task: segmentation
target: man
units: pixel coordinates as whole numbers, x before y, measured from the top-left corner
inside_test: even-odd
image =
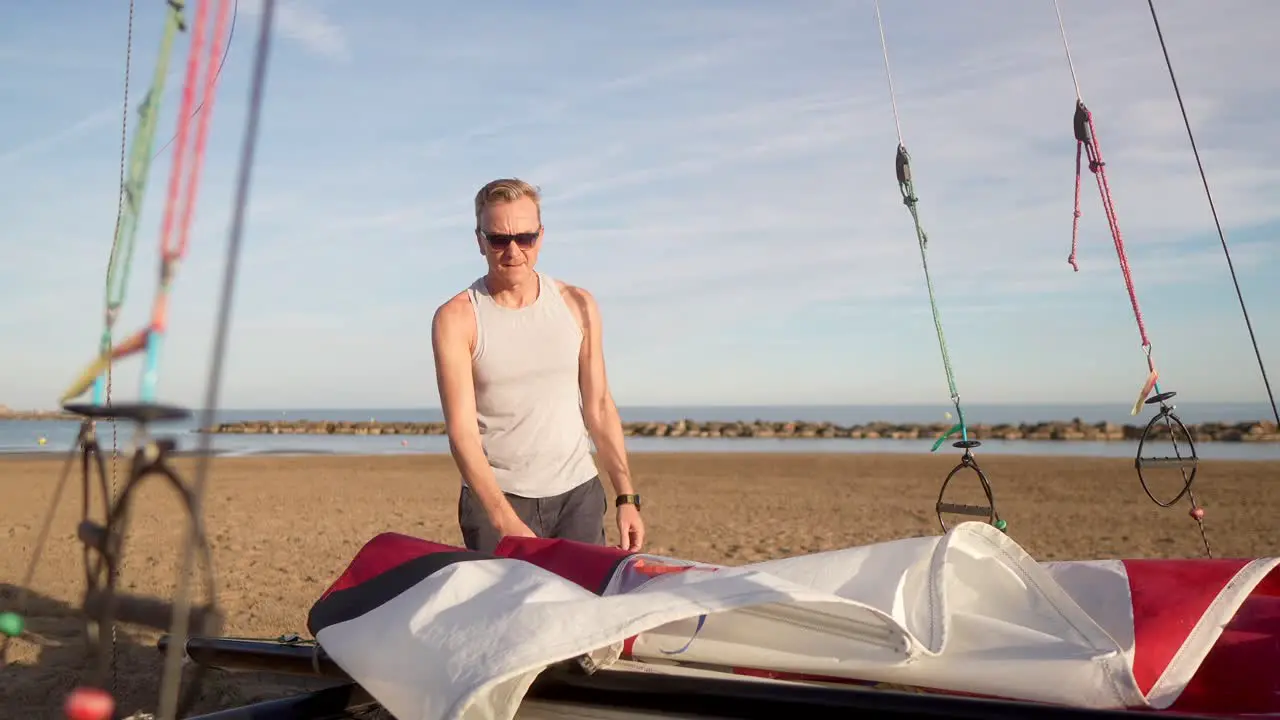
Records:
[[[644,527],[626,456],[620,417],[606,381],[600,312],[590,292],[558,281],[534,269],[544,236],[538,190],[519,179],[499,179],[486,184],[475,196],[476,240],[489,268],[486,274],[442,305],[433,317],[432,338],[437,378],[451,452],[463,478],[459,501],[459,522],[466,547],[491,553],[503,536],[562,538],[603,545],[606,496],[587,439],[592,440],[616,493],[616,518],[622,549],[638,552],[644,541]]]

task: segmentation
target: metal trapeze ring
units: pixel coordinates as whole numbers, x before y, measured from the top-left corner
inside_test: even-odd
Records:
[[[108,485],[106,464],[93,419],[85,418],[82,422],[77,440],[82,498],[81,521],[76,531],[82,542],[82,564],[86,593],[105,585],[118,568],[116,543],[103,532],[100,536],[93,534],[92,529],[98,526],[89,520],[93,516],[92,488],[96,485],[101,505],[100,510],[105,523],[112,513],[112,490]],[[101,626],[90,617],[81,626],[81,631],[92,658],[99,684],[105,679],[110,659],[103,651]]]
[[[965,451],[960,463],[953,468],[942,484],[936,506],[937,516],[944,533],[949,530],[942,513],[949,513],[987,518],[987,522],[995,527],[1000,521],[996,508],[992,489],[984,473],[969,450],[982,444],[976,440],[962,440],[953,443],[953,447],[959,448]],[[988,507],[944,502],[943,498],[950,482],[960,471],[967,468],[972,470],[977,476],[987,499]]]
[[[1145,493],[1160,507],[1170,507],[1189,494],[1198,468],[1198,457],[1190,431],[1169,406],[1165,405],[1165,401],[1175,396],[1175,392],[1167,391],[1158,394],[1146,400],[1145,404],[1160,404],[1160,410],[1147,424],[1139,441],[1135,459],[1135,468]],[[1184,484],[1181,490],[1173,499],[1166,502],[1157,499],[1149,487],[1143,474],[1143,467],[1160,467],[1162,466],[1176,466],[1183,471]],[[1142,454],[1146,441],[1151,437],[1157,422],[1163,420],[1170,434],[1175,456],[1155,457],[1144,458]],[[1190,457],[1184,457],[1178,452],[1177,437],[1178,432],[1185,437],[1191,451]],[[1189,467],[1190,473],[1185,472]]]
[[[80,538],[88,544],[100,539],[103,545],[95,548],[102,554],[109,570],[105,584],[87,586],[82,604],[89,619],[91,638],[99,653],[108,640],[112,626],[124,622],[138,623],[160,630],[172,621],[174,609],[170,603],[119,593],[117,572],[123,559],[124,536],[128,529],[133,495],[146,479],[156,476],[165,481],[177,494],[187,514],[195,524],[197,562],[204,563],[203,584],[209,596],[207,605],[192,604],[189,626],[191,634],[217,634],[221,632],[222,616],[217,606],[212,563],[212,552],[200,518],[194,512],[193,492],[168,461],[177,445],[171,438],[156,438],[136,450],[125,483],[113,504],[105,526],[94,527],[91,523],[81,523]],[[207,673],[207,667],[197,665],[192,668],[183,667],[178,677],[177,713],[179,717],[185,715],[199,698]],[[186,411],[180,408],[157,406],[150,410],[131,408],[143,415],[171,415]]]
[[[101,450],[90,430],[82,432],[82,463],[87,484],[89,472],[96,471],[107,504],[103,525],[92,521],[86,509],[76,533],[84,547],[86,580],[82,604],[85,620],[84,628],[91,654],[95,656],[99,684],[105,683],[110,658],[104,650],[111,642],[113,626],[120,623],[134,623],[162,630],[172,622],[174,609],[171,603],[140,596],[126,595],[118,591],[118,573],[124,554],[123,547],[129,524],[132,499],[139,486],[151,476],[160,476],[178,495],[188,516],[195,526],[197,562],[203,564],[202,583],[209,597],[205,604],[192,603],[189,625],[192,634],[219,634],[223,617],[217,605],[212,553],[201,516],[196,513],[194,492],[169,463],[177,444],[170,438],[148,438],[135,450],[122,488],[114,499],[106,492],[105,469]],[[64,404],[64,409],[86,417],[84,425],[91,428],[93,419],[123,419],[132,421],[144,428],[150,423],[180,420],[191,416],[191,412],[183,407],[148,403],[131,403],[111,406],[80,404]],[[182,716],[194,705],[204,684],[206,668],[198,666],[179,677],[178,715]]]

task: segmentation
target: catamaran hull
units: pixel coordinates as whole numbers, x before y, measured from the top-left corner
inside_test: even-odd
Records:
[[[907,539],[738,567],[714,566],[556,540],[506,538],[492,556],[396,534],[381,534],[368,543],[312,608],[307,625],[331,659],[400,720],[473,720],[514,717],[532,682],[547,668],[568,660],[603,668],[625,659],[661,670],[684,666],[784,678],[868,683],[1080,707],[1235,714],[1280,712],[1280,680],[1264,669],[1280,663],[1280,580],[1272,576],[1278,560],[1132,560],[1037,563],[1010,538],[983,523],[967,523],[942,536]]]

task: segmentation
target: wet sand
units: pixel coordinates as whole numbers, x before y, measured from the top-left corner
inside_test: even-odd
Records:
[[[292,632],[304,636],[308,609],[364,542],[384,530],[461,545],[456,520],[458,477],[448,456],[216,458],[206,511],[228,635],[272,638]],[[934,509],[940,484],[958,458],[952,451],[938,455],[633,455],[632,464],[649,532],[646,551],[705,561],[732,564],[940,532]],[[993,486],[999,511],[1013,537],[1038,560],[1120,557],[1197,557],[1205,551],[1185,498],[1172,508],[1160,508],[1142,491],[1131,460],[985,456],[977,455]],[[78,607],[83,586],[82,554],[73,536],[81,513],[78,476],[72,477],[32,584],[26,635],[10,644],[0,678],[0,718],[58,717],[61,699],[88,669]],[[1204,461],[1195,480],[1196,495],[1206,510],[1205,526],[1216,557],[1280,554],[1280,463]],[[9,458],[0,463],[0,610],[12,609],[62,464],[58,459]],[[127,592],[170,597],[184,520],[174,493],[154,477],[138,493],[120,584]],[[117,641],[115,691],[123,711],[155,710],[161,655],[154,647],[158,633],[122,626]],[[196,709],[205,711],[285,694],[300,685],[265,676],[211,675]],[[976,479],[962,474],[947,501],[973,503],[981,501]],[[1164,470],[1151,487],[1161,499],[1174,496],[1181,483]],[[183,457],[177,467],[190,474],[195,461]]]

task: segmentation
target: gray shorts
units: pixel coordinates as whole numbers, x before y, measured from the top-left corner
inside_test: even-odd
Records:
[[[606,542],[604,519],[607,509],[607,500],[602,481],[598,475],[563,494],[542,498],[529,498],[507,493],[505,496],[520,519],[539,537],[566,539],[603,546]],[[468,486],[464,483],[460,493],[458,509],[459,524],[466,548],[491,553],[502,538],[490,523],[486,513]]]

